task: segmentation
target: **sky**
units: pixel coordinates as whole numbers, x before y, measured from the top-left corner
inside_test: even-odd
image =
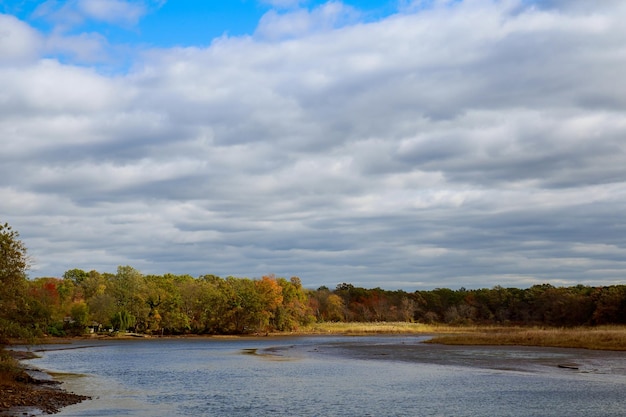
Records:
[[[29,277],[59,276],[73,268],[114,273],[119,265],[130,265],[145,274],[206,274],[256,278],[272,273],[282,277],[298,276],[308,289],[347,283],[368,288],[402,289],[526,287],[547,282],[556,286],[625,284],[626,271],[626,2],[619,0],[364,0],[328,1],[284,0],[76,0],[62,1],[0,0],[0,219],[18,231],[32,261]]]

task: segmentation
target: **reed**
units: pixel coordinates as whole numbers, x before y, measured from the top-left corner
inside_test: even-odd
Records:
[[[467,326],[462,327],[456,326],[438,325],[404,322],[374,322],[370,323],[354,322],[327,322],[325,323],[315,323],[300,329],[297,333],[310,334],[348,334],[352,335],[365,334],[444,334],[452,334],[461,332],[474,331],[481,328],[478,326],[471,327]]]
[[[626,327],[614,326],[601,327],[553,328],[521,328],[509,327],[485,329],[475,331],[441,335],[429,340],[428,343],[433,343],[451,345],[504,345],[555,347],[578,348],[601,350],[626,351]]]
[[[580,348],[606,350],[626,351],[626,326],[608,326],[565,328],[551,328],[500,326],[462,326],[436,325],[404,322],[342,323],[315,323],[301,329],[296,333],[303,334],[334,334],[357,335],[380,334],[417,334],[436,335],[426,343],[433,343],[453,345],[509,345]]]

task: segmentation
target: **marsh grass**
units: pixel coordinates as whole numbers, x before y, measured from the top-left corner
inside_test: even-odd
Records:
[[[472,331],[481,327],[462,327],[403,322],[375,322],[371,323],[351,322],[346,323],[342,322],[328,322],[326,323],[314,323],[299,330],[298,333],[313,334],[347,334],[351,335],[384,334],[451,334]]]
[[[450,345],[504,345],[555,347],[578,348],[601,350],[626,351],[626,327],[616,326],[604,326],[600,327],[552,328],[519,328],[515,327],[485,328],[457,334],[446,334],[435,337],[427,342]]]
[[[436,335],[433,339],[428,340],[427,343],[433,343],[453,345],[509,345],[555,347],[584,348],[588,349],[626,351],[626,326],[606,326],[592,327],[558,328],[519,327],[509,326],[455,326],[400,322],[380,322],[376,323],[316,323],[302,329],[297,333],[314,334],[334,334],[357,335],[388,334],[423,334]]]

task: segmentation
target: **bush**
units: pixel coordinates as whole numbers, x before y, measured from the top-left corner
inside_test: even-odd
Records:
[[[53,324],[48,326],[47,330],[47,334],[54,337],[62,337],[66,336],[66,333],[63,327],[64,327],[63,323],[55,323]]]
[[[18,363],[15,359],[11,357],[9,353],[3,350],[0,350],[0,383],[11,383],[16,381],[20,377],[23,372]]]

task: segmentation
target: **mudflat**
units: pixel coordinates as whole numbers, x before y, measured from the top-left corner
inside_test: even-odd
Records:
[[[44,414],[53,414],[59,412],[61,408],[90,399],[89,397],[65,391],[61,388],[60,383],[51,379],[39,379],[32,376],[25,369],[12,381],[0,381],[0,416],[34,416]],[[21,352],[11,351],[12,356],[19,360],[28,359],[30,354],[26,352]]]

